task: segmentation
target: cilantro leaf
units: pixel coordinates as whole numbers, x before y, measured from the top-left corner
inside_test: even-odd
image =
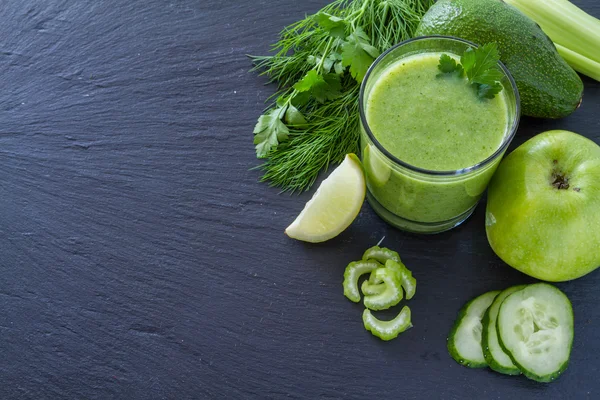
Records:
[[[322,63],[322,69],[325,73],[329,73],[333,66],[337,74],[343,74],[343,69],[341,66],[341,62],[342,58],[341,54],[336,51],[332,51],[324,60],[321,56],[317,56],[311,55],[307,57],[307,63],[314,65],[318,65]],[[341,70],[338,69],[341,68]]]
[[[438,76],[445,74],[454,73],[459,76],[459,77],[463,75],[463,68],[461,64],[457,63],[455,59],[451,57],[446,54],[442,54],[439,61],[438,68],[441,72]]]
[[[283,123],[281,119],[285,113],[287,107],[276,107],[267,113],[260,116],[254,129],[254,141],[256,152],[258,158],[265,158],[271,150],[273,150],[277,147],[279,143],[288,139],[289,130],[287,126]]]
[[[330,71],[335,61],[335,60],[328,56],[323,62],[323,71],[327,73],[328,72]]]
[[[495,95],[501,92],[503,88],[501,84],[498,82],[494,82],[494,83],[490,85],[486,84],[478,84],[477,87],[477,93],[480,98],[486,98],[490,99],[494,98]]]
[[[287,99],[285,97],[281,96],[280,96],[276,99],[276,103],[277,107],[281,108],[284,107],[287,103]]]
[[[335,99],[341,96],[341,83],[340,76],[335,74],[326,74],[322,76],[323,82],[316,85],[312,87],[311,94],[318,102],[323,103],[329,100]]]
[[[503,75],[501,71],[495,67],[492,69],[487,70],[472,78],[472,82],[480,84],[493,85],[502,79]]]
[[[323,69],[326,73],[330,73],[332,66],[333,68],[336,64],[340,64],[342,57],[340,53],[334,51],[325,59],[323,65]],[[336,72],[337,74],[337,70],[336,68]],[[343,68],[342,71],[343,73]]]
[[[329,100],[333,100],[341,95],[341,81],[339,75],[331,74],[320,75],[313,69],[308,72],[303,78],[294,85],[294,88],[299,92],[309,92],[319,103],[323,103]]]
[[[460,63],[456,63],[454,59],[446,54],[442,54],[439,61],[438,68],[442,73],[457,73],[460,77],[465,73],[469,82],[476,90],[478,97],[491,99],[502,90],[502,86],[499,82],[503,76],[502,72],[498,69],[497,64],[500,58],[496,43],[489,43],[476,49],[470,48],[464,51],[460,59]]]
[[[501,72],[497,68],[497,63],[500,58],[496,43],[489,43],[474,50],[470,48],[466,51],[461,58],[461,62],[470,82],[493,85],[495,81],[500,80],[502,76]]]
[[[446,54],[442,54],[439,61],[438,68],[442,73],[451,73],[456,71],[457,67],[459,64],[456,63],[455,59],[451,57]]]
[[[294,106],[290,104],[287,109],[285,113],[285,121],[288,125],[293,126],[300,127],[304,126],[307,122],[303,114]]]
[[[341,61],[339,61],[334,64],[334,70],[337,75],[342,75],[344,71],[344,67]]]
[[[330,36],[338,38],[344,38],[346,35],[346,28],[347,24],[345,20],[341,18],[335,16],[324,12],[321,12],[315,15],[315,19],[320,27],[329,33]]]
[[[309,102],[311,95],[310,97],[310,92],[297,92],[292,98],[290,103],[297,107],[300,107],[307,104]]]
[[[368,69],[380,53],[378,49],[371,45],[368,37],[361,28],[356,28],[356,30],[346,38],[346,42],[342,46],[342,66],[346,67],[350,67],[350,72],[357,82],[361,83]]]
[[[463,77],[464,73],[464,70],[461,64],[457,64],[456,72],[457,76],[462,77]]]
[[[312,69],[299,81],[293,86],[297,91],[302,92],[310,91],[312,87],[324,81],[323,80],[322,76],[317,73],[316,70]]]
[[[475,52],[473,48],[469,47],[463,54],[461,57],[460,62],[464,70],[467,74],[468,79],[470,76],[470,72],[474,66],[476,61],[476,57]]]

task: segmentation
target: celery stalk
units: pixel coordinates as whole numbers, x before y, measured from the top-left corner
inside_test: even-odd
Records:
[[[600,20],[588,14],[567,0],[503,0],[507,3],[515,7],[539,24],[543,31],[551,38],[553,42],[596,63],[600,63]],[[587,71],[591,68],[592,78],[596,79],[600,71],[595,64],[585,63]]]
[[[556,48],[561,56],[572,68],[581,73],[585,75],[598,81],[600,81],[600,63],[599,63],[571,50],[556,43],[555,44]]]

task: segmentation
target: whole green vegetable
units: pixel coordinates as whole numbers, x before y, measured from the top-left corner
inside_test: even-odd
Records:
[[[439,0],[423,17],[416,32],[416,36],[433,35],[448,35],[463,38],[478,44],[497,42],[501,60],[510,71],[517,85],[521,98],[522,114],[535,117],[558,118],[565,117],[574,111],[580,104],[583,90],[583,83],[577,74],[563,59],[558,53],[553,43],[537,24],[518,10],[501,0]]]

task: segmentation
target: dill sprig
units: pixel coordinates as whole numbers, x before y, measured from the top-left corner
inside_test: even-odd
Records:
[[[257,156],[266,160],[259,168],[265,172],[261,180],[291,192],[307,190],[315,181],[320,171],[325,170],[332,164],[341,162],[346,154],[358,151],[359,126],[358,101],[360,84],[368,68],[378,55],[392,46],[411,37],[421,18],[435,0],[336,0],[323,8],[317,14],[309,16],[290,25],[281,32],[279,41],[272,46],[273,55],[252,57],[254,64],[253,71],[258,71],[278,86],[278,91],[268,99],[276,100],[260,117],[254,129]]]
[[[289,141],[279,146],[276,151],[272,151],[266,161],[262,166],[265,172],[261,180],[292,192],[305,190],[313,184],[320,172],[328,167],[330,163],[340,163],[346,154],[357,151],[359,127],[359,119],[357,98],[358,94],[358,87],[353,87],[340,97],[315,109],[311,116],[311,122],[301,129],[297,130],[291,130]]]

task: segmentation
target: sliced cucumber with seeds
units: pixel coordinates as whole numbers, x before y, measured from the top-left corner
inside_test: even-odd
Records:
[[[513,362],[528,378],[541,382],[550,382],[557,378],[566,368],[569,361],[574,333],[574,323],[572,307],[568,298],[557,288],[548,284],[541,283],[531,285],[508,296],[501,305],[497,321],[497,329],[500,345],[510,356]]]
[[[479,368],[487,366],[482,350],[481,342],[482,336],[482,325],[481,321],[484,314],[500,291],[491,291],[477,297],[469,302],[462,308],[452,329],[448,338],[448,350],[453,359],[462,365],[473,368]]]
[[[497,316],[502,302],[511,294],[526,287],[526,285],[521,285],[508,288],[498,294],[486,312],[482,320],[482,347],[484,358],[491,369],[498,372],[510,375],[519,375],[521,372],[517,366],[515,366],[508,354],[505,353],[499,344],[496,326]]]

